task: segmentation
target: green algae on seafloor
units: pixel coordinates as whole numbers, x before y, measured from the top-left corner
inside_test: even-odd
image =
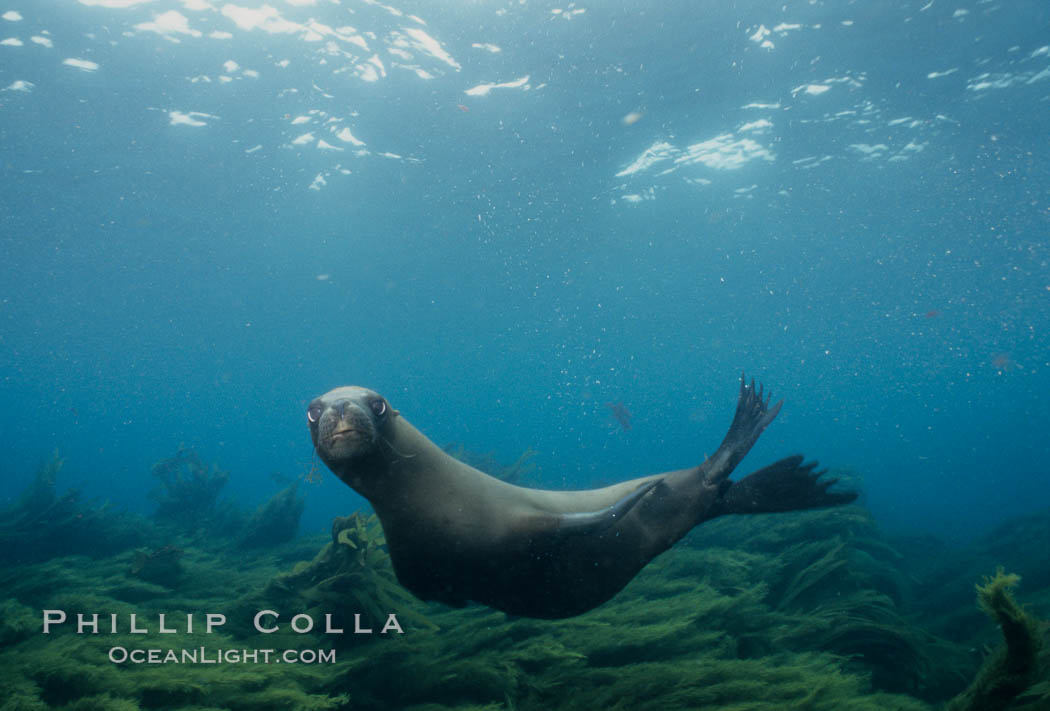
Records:
[[[286,609],[293,606],[300,612],[308,612],[320,617],[329,613],[340,627],[357,625],[355,615],[364,615],[380,625],[394,612],[432,630],[438,627],[422,611],[424,606],[396,582],[386,548],[384,534],[376,516],[355,513],[350,516],[337,518],[333,523],[332,540],[319,551],[312,561],[298,563],[292,571],[276,576],[263,591],[260,601],[277,601]]]
[[[998,711],[1002,709],[1050,709],[1050,688],[1047,689],[1046,678],[1050,673],[1050,660],[1045,652],[1043,625],[1027,613],[1016,601],[1011,592],[1020,582],[1020,575],[1006,574],[1000,566],[994,576],[984,578],[983,583],[976,586],[978,605],[990,617],[997,622],[1003,637],[1003,642],[987,659],[971,686],[948,704],[948,711]]]
[[[206,465],[194,449],[180,445],[173,456],[155,462],[151,467],[151,474],[158,482],[158,486],[149,494],[156,504],[154,519],[184,532],[209,531],[215,533],[232,534],[241,527],[243,516],[230,502],[219,499],[229,477],[229,472],[219,468],[216,464]]]
[[[298,481],[294,481],[277,493],[250,515],[245,523],[243,532],[239,536],[239,546],[246,548],[273,547],[293,540],[298,533],[299,525],[305,507],[306,499],[298,492]]]
[[[419,606],[441,629],[434,631],[408,620],[406,635],[340,640],[337,662],[329,665],[113,665],[106,656],[111,645],[144,646],[143,638],[122,633],[115,635],[33,634],[0,651],[0,693],[28,708],[61,709],[119,701],[125,708],[164,709],[206,707],[239,710],[352,708],[357,709],[438,708],[591,709],[601,705],[659,709],[718,708],[904,709],[926,709],[922,703],[903,696],[871,693],[866,676],[843,669],[844,659],[833,654],[790,650],[777,636],[799,619],[770,607],[768,584],[754,578],[779,570],[773,557],[739,552],[750,564],[741,565],[731,549],[698,550],[685,547],[661,557],[615,600],[590,613],[567,621],[516,619],[477,606],[458,611]],[[282,623],[299,608],[285,607],[349,564],[370,566],[391,581],[389,561],[382,556],[381,533],[366,516],[343,524],[324,548],[338,556],[335,567],[303,565],[293,574],[277,562],[304,545],[271,555],[233,555],[228,547],[184,545],[187,574],[176,591],[155,586],[145,598],[127,582],[132,551],[107,559],[65,558],[3,572],[5,588],[31,609],[104,610],[121,614],[171,612],[176,625],[186,612],[228,612],[231,621],[216,634],[148,635],[145,644],[165,650],[197,646],[330,648],[336,641],[317,633],[258,636],[240,616],[264,604],[282,612]],[[267,597],[277,579],[288,596]],[[324,587],[326,600],[337,601],[339,590]],[[61,582],[59,588],[45,586],[48,579]]]
[[[409,709],[413,711],[660,709],[865,711],[929,709],[963,688],[976,667],[965,646],[922,632],[908,615],[917,582],[901,573],[901,555],[880,536],[867,511],[854,506],[779,516],[726,517],[700,526],[682,543],[652,562],[623,592],[598,609],[565,621],[514,619],[479,606],[452,610],[415,601],[396,582],[375,517],[359,513],[336,521],[331,537],[302,539],[271,548],[240,549],[236,540],[144,524],[150,550],[177,545],[185,571],[169,588],[131,576],[136,551],[128,549],[93,558],[74,556],[0,568],[0,587],[10,599],[0,605],[0,711],[175,709],[182,711],[267,711],[271,709]],[[337,659],[331,664],[113,664],[106,655],[112,646],[179,649],[204,646],[210,649],[336,649]],[[152,627],[161,612],[179,629],[188,613],[224,612],[229,622],[214,633],[130,635],[124,625],[117,634],[77,635],[68,627],[46,636],[39,633],[42,609],[142,615]],[[324,614],[380,616],[389,611],[403,618],[405,635],[324,635]],[[1047,699],[1046,684],[1035,683],[1014,697],[1010,711],[1032,711]],[[251,617],[262,608],[280,613],[280,631],[267,636],[255,632]],[[312,633],[296,634],[286,623],[296,613],[308,613],[318,623]]]
[[[14,504],[0,510],[0,565],[40,562],[52,557],[74,554],[104,556],[140,543],[144,537],[135,525],[136,517],[116,511],[107,504],[97,506],[84,503],[78,490],[70,489],[58,494],[57,483],[66,461],[56,451],[37,468],[32,481]]]
[[[722,576],[744,549],[751,558],[739,577],[760,580],[768,587],[762,612],[751,615],[758,633],[741,639],[743,650],[821,650],[841,655],[849,669],[870,674],[876,689],[907,693],[927,699],[943,698],[967,682],[972,666],[965,650],[921,630],[906,616],[913,583],[897,569],[903,556],[882,539],[870,514],[857,505],[782,516],[758,516],[718,519],[695,529],[685,541],[688,546],[713,558],[699,569],[704,576]]]

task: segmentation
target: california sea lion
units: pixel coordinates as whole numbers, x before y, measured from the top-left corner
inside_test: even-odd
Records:
[[[371,502],[383,527],[398,581],[417,597],[459,607],[473,600],[514,615],[557,619],[580,614],[608,600],[626,585],[641,568],[701,522],[726,514],[791,511],[846,503],[856,498],[855,492],[829,492],[835,480],[822,479],[815,462],[803,464],[803,456],[790,456],[735,482],[727,478],[781,409],[782,401],[769,408],[769,399],[742,378],[735,417],[719,448],[699,466],[640,478],[600,489],[577,491],[537,490],[510,485],[453,458],[416,429],[377,392],[356,386],[337,388],[310,402],[307,414],[312,439],[319,456],[337,476]]]

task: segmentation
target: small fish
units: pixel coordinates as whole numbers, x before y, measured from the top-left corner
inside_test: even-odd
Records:
[[[623,431],[627,431],[631,429],[631,414],[628,408],[622,402],[610,402],[604,403],[611,411],[612,416],[616,419]]]

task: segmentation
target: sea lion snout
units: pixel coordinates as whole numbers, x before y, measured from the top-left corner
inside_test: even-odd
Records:
[[[343,400],[332,404],[328,411],[332,415],[326,418],[322,417],[321,429],[322,433],[321,437],[328,439],[344,435],[355,434],[359,436],[371,434],[374,428],[371,417],[357,404],[347,400]]]
[[[316,451],[330,467],[341,461],[356,459],[373,451],[379,438],[380,430],[389,410],[385,400],[375,392],[359,387],[343,387],[330,391],[311,402],[307,409],[307,417]]]
[[[376,429],[371,415],[356,402],[347,397],[330,402],[325,402],[316,424],[316,445],[320,454],[335,458],[351,457],[369,448],[376,438]]]

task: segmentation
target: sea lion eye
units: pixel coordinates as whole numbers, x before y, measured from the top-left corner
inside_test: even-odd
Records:
[[[378,399],[377,400],[373,400],[369,403],[372,411],[376,417],[380,417],[386,413],[387,409],[387,405],[385,401],[386,400]]]
[[[322,407],[320,403],[311,403],[308,408],[307,413],[307,418],[309,423],[313,424],[317,423],[322,413]]]

